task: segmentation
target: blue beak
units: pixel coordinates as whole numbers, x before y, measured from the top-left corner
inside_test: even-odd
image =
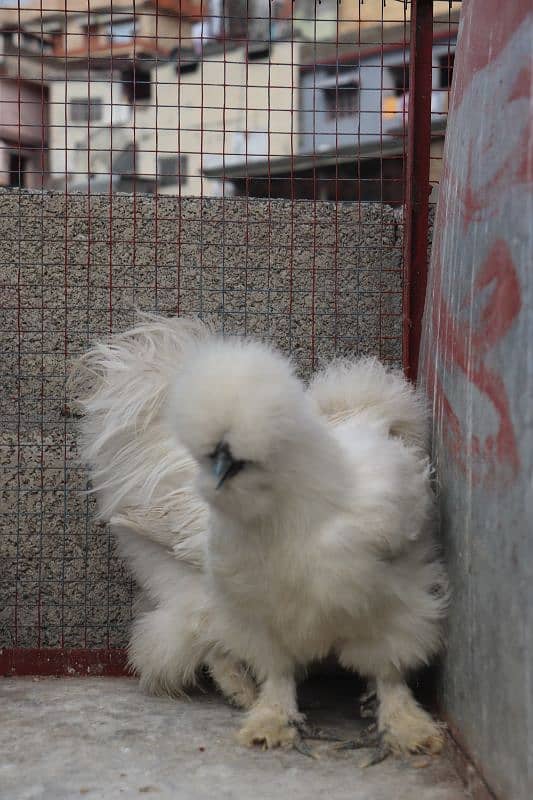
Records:
[[[226,480],[234,476],[240,472],[244,466],[245,462],[233,458],[231,451],[228,445],[224,443],[219,443],[211,456],[213,474],[217,480],[216,490],[220,489]]]

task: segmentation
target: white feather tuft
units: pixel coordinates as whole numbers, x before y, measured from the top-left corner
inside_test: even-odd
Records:
[[[137,325],[126,332],[112,336],[107,343],[98,343],[75,364],[69,380],[69,393],[77,402],[84,416],[80,424],[80,457],[90,468],[92,490],[97,495],[99,517],[135,530],[174,550],[178,556],[201,564],[201,544],[206,528],[207,510],[192,487],[196,470],[195,463],[183,447],[179,447],[165,426],[164,415],[170,381],[176,373],[187,349],[209,336],[210,330],[199,320],[160,317],[142,314]]]
[[[404,377],[401,372],[387,368],[375,358],[362,358],[357,360],[341,359],[335,361],[315,376],[311,382],[309,390],[320,411],[334,426],[359,416],[367,421],[377,422],[385,427],[390,435],[403,439],[407,445],[427,448],[429,427],[427,410],[424,398]]]

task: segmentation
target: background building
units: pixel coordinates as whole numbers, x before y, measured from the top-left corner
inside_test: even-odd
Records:
[[[60,3],[44,0],[38,13],[33,5],[0,8],[0,184],[31,187],[45,186],[83,191],[133,190],[188,195],[247,194],[265,196],[402,200],[404,141],[409,92],[409,6],[395,0],[333,3],[302,0],[294,4],[285,0],[139,0],[101,1]],[[435,19],[433,58],[434,180],[438,178],[459,11],[448,11]]]
[[[409,90],[409,26],[403,25],[366,27],[360,31],[356,47],[350,32],[337,42],[304,43],[299,52],[297,116],[298,138],[290,156],[276,160],[266,157],[243,164],[229,163],[205,168],[205,175],[231,182],[236,193],[260,196],[355,200],[382,200],[394,204],[403,202],[404,182],[405,134],[408,116]],[[457,32],[458,11],[435,18],[432,63],[432,183],[439,181]]]

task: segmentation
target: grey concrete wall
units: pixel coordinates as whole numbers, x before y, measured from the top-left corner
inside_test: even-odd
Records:
[[[396,212],[380,205],[269,201],[176,199],[148,196],[92,196],[0,191],[0,242],[2,361],[1,451],[5,477],[0,493],[0,646],[45,647],[117,647],[125,644],[133,594],[127,574],[117,558],[109,531],[94,526],[91,503],[83,494],[86,474],[76,463],[75,421],[65,415],[64,381],[70,359],[85,349],[91,340],[125,328],[134,321],[133,306],[165,312],[200,313],[213,319],[220,330],[268,337],[294,356],[302,374],[309,375],[313,362],[338,353],[374,353],[395,364],[401,361],[401,230]]]
[[[530,68],[533,15],[528,0],[505,4],[483,0],[465,0],[456,58],[454,84],[445,155],[445,175],[440,187],[423,336],[422,376],[433,403],[434,452],[439,481],[443,530],[453,587],[448,649],[441,686],[441,704],[458,738],[476,761],[493,791],[501,798],[528,800],[533,796],[533,360],[533,199],[532,114]]]

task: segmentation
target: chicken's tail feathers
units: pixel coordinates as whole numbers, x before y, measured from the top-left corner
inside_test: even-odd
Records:
[[[328,418],[331,424],[336,425],[361,416],[387,426],[389,435],[401,438],[406,444],[426,449],[428,442],[428,413],[424,398],[399,370],[388,368],[377,359],[369,357],[354,360],[348,359],[338,359],[316,374],[310,385],[309,390],[321,413]]]
[[[170,318],[142,313],[138,315],[138,323],[126,332],[111,335],[107,341],[96,343],[72,365],[67,386],[68,397],[81,413],[80,458],[90,467],[93,490],[98,492],[100,517],[107,518],[134,498],[136,506],[155,500],[164,504],[164,494],[178,488],[189,481],[194,468],[193,462],[186,452],[176,447],[163,423],[163,414],[169,385],[187,349],[210,334],[210,328],[199,320],[192,318]],[[168,479],[171,474],[174,480],[170,486]]]
[[[106,341],[98,342],[73,363],[67,383],[68,396],[74,399],[82,414],[117,409],[121,417],[148,418],[156,406],[161,393],[166,387],[170,370],[175,370],[183,355],[184,350],[194,342],[207,337],[211,332],[209,327],[197,318],[164,317],[144,312],[137,312],[137,324],[124,332],[110,335]]]

